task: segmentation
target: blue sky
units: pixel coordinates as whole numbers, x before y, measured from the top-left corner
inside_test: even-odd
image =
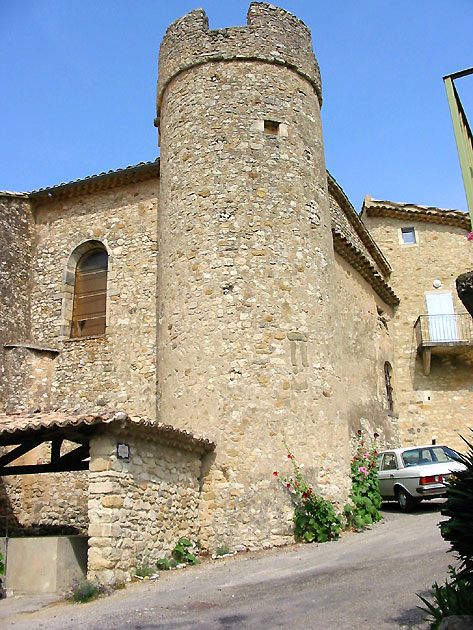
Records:
[[[174,19],[201,5],[207,12],[211,29],[245,24],[249,1],[177,0],[173,3],[153,0],[0,0],[0,73],[3,94],[0,100],[0,190],[27,191],[150,160],[159,156],[154,120],[158,49],[164,30]],[[365,193],[383,199],[467,210],[466,201],[442,76],[473,66],[473,0],[282,0],[278,4],[298,16],[311,28],[314,51],[322,71],[324,101],[322,112],[327,166],[359,211]],[[473,75],[456,82],[471,126],[473,122]]]

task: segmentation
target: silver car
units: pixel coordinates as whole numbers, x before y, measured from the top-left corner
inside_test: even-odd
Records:
[[[423,446],[393,449],[381,452],[378,456],[378,476],[380,492],[383,500],[397,500],[402,511],[407,511],[411,510],[424,499],[438,498],[446,495],[446,482],[457,472],[465,470],[465,466],[458,461],[458,453],[446,446],[436,445]]]

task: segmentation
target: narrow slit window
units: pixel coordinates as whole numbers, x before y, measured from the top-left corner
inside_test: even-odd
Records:
[[[407,227],[405,228],[401,228],[401,235],[402,243],[405,244],[415,244],[417,243],[415,230],[413,227]]]
[[[384,366],[385,386],[386,391],[387,407],[389,412],[393,412],[394,410],[393,398],[392,375],[392,368],[389,362],[385,362]]]
[[[268,120],[264,120],[264,132],[265,134],[278,136],[279,134],[280,127],[280,123],[276,121]]]
[[[102,249],[93,249],[82,256],[78,262],[76,269],[75,278],[73,312],[71,331],[71,337],[79,337],[104,335],[106,325],[106,304],[108,257],[107,252]]]

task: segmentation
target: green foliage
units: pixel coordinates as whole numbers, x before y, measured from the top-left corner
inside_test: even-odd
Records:
[[[194,554],[190,550],[193,546],[191,542],[187,539],[182,537],[178,541],[172,552],[172,556],[174,560],[181,564],[185,563],[194,565],[199,564],[199,562]]]
[[[369,446],[367,440],[362,431],[357,432],[355,452],[351,464],[352,491],[349,495],[352,503],[345,506],[344,512],[348,527],[361,530],[382,519],[379,509],[382,503],[377,476],[377,452],[376,441],[379,435],[375,433]]]
[[[171,554],[173,558],[169,559],[164,557],[157,560],[156,565],[158,570],[168,570],[172,568],[176,568],[178,565],[185,564],[195,565],[200,564],[199,560],[196,557],[190,550],[193,546],[192,542],[182,536],[178,541]]]
[[[473,589],[473,445],[464,439],[468,447],[466,455],[459,455],[460,461],[466,466],[466,470],[456,473],[453,479],[448,483],[447,502],[441,512],[442,516],[446,516],[450,519],[442,522],[440,526],[443,538],[450,542],[452,551],[456,552],[461,561],[458,574],[458,579],[463,580]]]
[[[445,585],[439,586],[436,582],[433,586],[433,601],[428,601],[425,597],[418,595],[426,607],[418,607],[431,617],[430,621],[432,630],[437,630],[444,618],[454,615],[473,615],[473,590],[468,582],[462,579],[456,574],[454,569],[450,566],[451,581],[446,580]]]
[[[220,557],[225,555],[230,554],[230,549],[228,545],[227,544],[223,544],[219,546],[218,546],[215,552],[215,556]]]
[[[331,539],[337,538],[341,531],[342,520],[340,516],[336,514],[335,510],[331,502],[312,493],[310,496],[300,502],[295,508],[294,521],[294,532],[295,538],[309,542],[326,542]]]
[[[5,567],[3,560],[3,556],[0,552],[0,575],[4,575]]]
[[[96,581],[90,581],[84,578],[73,583],[70,597],[73,601],[83,603],[87,602],[97,597],[105,591],[104,587]]]
[[[291,477],[280,476],[281,481],[285,484],[287,489],[292,493],[295,504],[294,521],[294,535],[297,540],[302,540],[306,542],[324,542],[338,537],[341,531],[342,520],[340,516],[336,514],[334,507],[331,502],[315,494],[312,487],[305,478],[288,447],[285,443],[288,453],[287,457],[291,462],[294,473]],[[279,477],[278,472],[273,472],[274,476]]]
[[[136,568],[135,575],[139,577],[149,577],[155,574],[155,569],[149,566],[149,564],[145,564]]]
[[[157,560],[157,561],[156,565],[158,570],[169,570],[171,567],[170,562],[168,558],[163,557],[163,558]]]

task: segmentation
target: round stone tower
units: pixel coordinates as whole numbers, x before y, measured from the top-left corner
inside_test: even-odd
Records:
[[[159,211],[158,328],[158,418],[162,422],[205,435],[217,443],[215,459],[204,463],[202,474],[202,541],[210,546],[217,543],[261,545],[290,537],[292,510],[289,498],[271,473],[288,468],[284,440],[322,493],[341,500],[347,483],[347,428],[336,412],[340,386],[331,360],[331,349],[336,342],[333,267],[334,261],[320,113],[321,83],[308,28],[292,14],[265,3],[251,3],[246,26],[210,31],[204,10],[195,10],[173,23],[166,32],[160,50],[156,121],[160,131],[161,186]]]

